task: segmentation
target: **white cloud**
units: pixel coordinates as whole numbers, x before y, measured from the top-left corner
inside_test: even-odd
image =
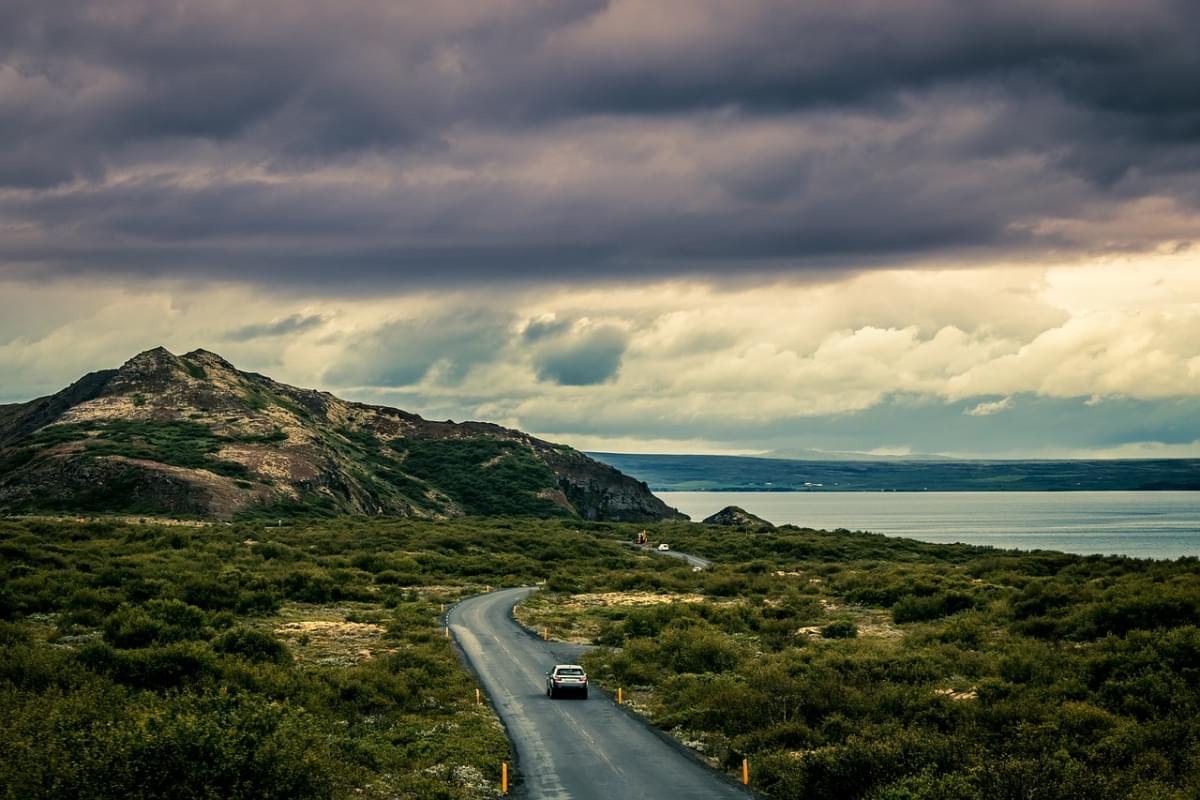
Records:
[[[969,416],[989,416],[1009,409],[1012,405],[1012,400],[1009,396],[996,401],[988,401],[982,402],[964,412]]]
[[[636,449],[635,441],[713,451],[756,449],[717,434],[734,424],[768,426],[777,420],[858,413],[900,395],[939,405],[976,400],[963,414],[981,418],[1014,408],[1011,397],[1024,394],[1053,398],[1168,398],[1200,396],[1200,257],[1186,252],[1040,268],[1006,265],[960,270],[892,270],[821,283],[811,281],[740,287],[678,282],[643,285],[479,289],[338,299],[270,294],[235,285],[154,284],[137,291],[98,284],[0,284],[0,368],[8,402],[54,391],[90,370],[115,366],[138,351],[159,344],[179,352],[201,347],[217,350],[239,366],[292,383],[400,406],[435,418],[488,419],[596,447]],[[322,320],[286,335],[230,340],[231,334],[284,320]],[[548,352],[560,373],[577,355],[594,385],[561,385],[585,380],[546,380]],[[374,385],[370,376],[402,372],[406,384]]]

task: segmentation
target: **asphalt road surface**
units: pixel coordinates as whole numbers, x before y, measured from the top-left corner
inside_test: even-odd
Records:
[[[554,663],[574,662],[581,647],[541,641],[521,629],[511,618],[511,608],[534,589],[520,588],[503,590],[465,600],[447,613],[448,627],[468,657],[515,745],[522,783],[514,794],[532,800],[726,800],[744,800],[752,795],[674,747],[596,690],[588,699],[549,699],[545,693],[545,673]]]
[[[636,547],[656,555],[665,556],[685,561],[695,568],[706,569],[712,566],[713,562],[704,558],[675,550],[661,551],[654,545],[646,544],[648,545],[633,545]]]

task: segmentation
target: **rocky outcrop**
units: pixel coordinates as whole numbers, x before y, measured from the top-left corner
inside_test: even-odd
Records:
[[[243,372],[215,353],[199,349],[179,357],[160,347],[139,354],[117,369],[92,373],[57,394],[26,403],[0,406],[0,511],[105,511],[229,518],[241,513],[341,513],[442,518],[471,514],[575,515],[586,519],[642,521],[687,519],[650,493],[646,485],[568,447],[540,440],[523,432],[484,422],[434,422],[402,410],[343,401],[328,393],[283,385],[259,374]]]
[[[88,374],[56,394],[26,403],[0,406],[0,449],[33,432],[56,421],[70,408],[95,398],[105,389],[109,381],[117,374],[117,370],[104,370]]]
[[[644,522],[658,520],[688,520],[687,516],[668,506],[650,492],[646,484],[622,473],[610,466],[596,461],[572,449],[552,446],[539,455],[555,471],[560,489],[579,515],[586,519]]]
[[[773,524],[737,506],[728,506],[703,520],[703,524],[725,526],[729,526],[759,528],[763,527],[774,528]]]

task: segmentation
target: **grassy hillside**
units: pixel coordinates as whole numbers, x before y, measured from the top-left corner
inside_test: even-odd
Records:
[[[933,545],[841,531],[718,529],[672,522],[650,526],[651,539],[715,559],[718,565],[705,573],[627,546],[642,526],[563,519],[462,519],[444,522],[341,518],[288,524],[144,525],[116,521],[0,520],[0,798],[333,797],[480,798],[490,796],[509,748],[493,715],[474,704],[474,687],[437,624],[442,604],[490,586],[546,582],[520,613],[555,636],[601,643],[586,663],[603,685],[623,688],[643,713],[727,770],[750,758],[754,785],[774,797],[898,798],[1193,798],[1200,787],[1200,561],[1157,562]]]
[[[215,519],[351,514],[428,518],[507,514],[640,521],[682,517],[649,493],[645,485],[566,446],[543,441],[518,431],[483,422],[430,421],[402,410],[343,401],[325,392],[288,386],[258,374],[241,371],[214,353],[198,350],[179,356],[157,347],[137,355],[118,369],[93,373],[52,396],[0,408],[0,513],[101,512]]]

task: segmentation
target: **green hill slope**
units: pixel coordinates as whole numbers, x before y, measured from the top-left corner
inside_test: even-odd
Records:
[[[199,349],[179,357],[159,347],[135,356],[119,369],[92,373],[55,395],[22,404],[0,406],[0,511],[159,514],[228,518],[238,515],[344,513],[434,518],[499,514],[570,515],[591,519],[642,521],[679,518],[641,483],[570,448],[485,422],[433,422],[397,409],[347,402],[327,393],[288,386],[261,375],[240,371],[216,354]]]

